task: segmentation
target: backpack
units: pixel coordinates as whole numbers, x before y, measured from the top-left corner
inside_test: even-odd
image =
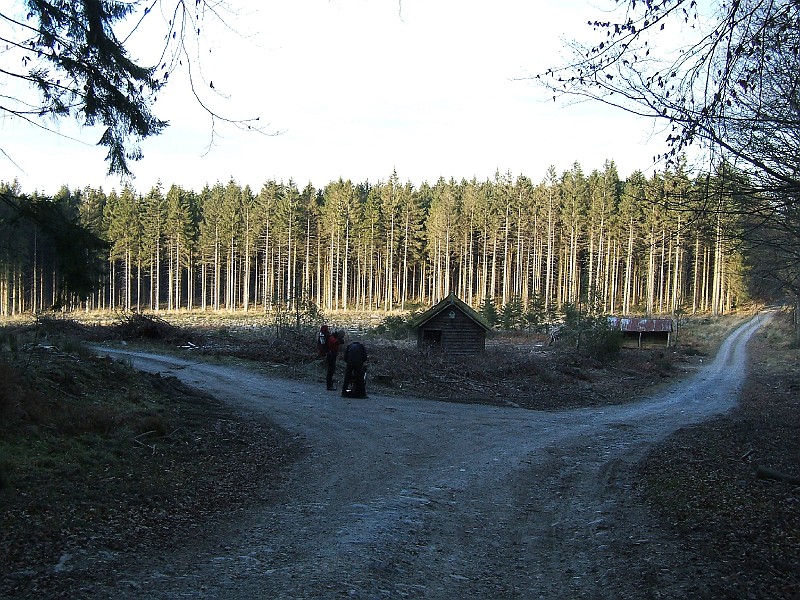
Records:
[[[360,342],[356,341],[351,343],[346,349],[345,356],[345,360],[350,364],[363,364],[367,359],[366,348]]]
[[[316,345],[319,356],[325,356],[327,349],[327,340],[324,332],[319,331],[317,335],[317,341]]]

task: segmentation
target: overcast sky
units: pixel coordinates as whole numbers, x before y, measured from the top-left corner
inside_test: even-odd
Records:
[[[218,124],[212,147],[210,118],[197,105],[181,77],[176,77],[156,104],[156,113],[171,123],[163,134],[144,143],[145,159],[132,165],[136,175],[133,185],[144,193],[159,180],[198,190],[205,184],[233,179],[258,191],[267,179],[321,187],[339,177],[357,182],[386,180],[395,168],[401,181],[434,182],[440,177],[491,179],[496,171],[525,174],[538,183],[552,164],[560,174],[577,160],[587,173],[612,158],[624,178],[637,169],[650,172],[653,155],[663,150],[663,135],[653,131],[653,124],[595,104],[568,105],[554,102],[539,88],[521,78],[562,62],[564,38],[584,37],[591,31],[584,23],[597,12],[587,0],[401,0],[298,0],[287,2],[230,0],[230,6],[248,6],[228,21],[237,31],[205,29],[213,41],[203,52],[203,95],[220,113],[234,118],[261,117],[259,122],[271,135],[261,135]],[[62,185],[120,187],[118,178],[106,178],[105,149],[95,146],[101,132],[62,123],[58,128],[67,138],[36,130],[27,124],[1,119],[0,134],[0,181],[19,179],[25,192],[53,193]],[[147,39],[142,31],[132,40],[133,55],[148,60],[162,44],[157,36]]]

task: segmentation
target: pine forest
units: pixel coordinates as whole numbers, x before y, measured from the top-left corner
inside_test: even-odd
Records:
[[[559,175],[553,166],[537,184],[526,176],[496,173],[493,179],[414,184],[401,181],[396,172],[376,184],[336,180],[321,189],[268,180],[258,191],[229,180],[197,191],[159,185],[141,194],[129,185],[106,193],[102,189],[62,190],[52,198],[25,197],[58,208],[107,243],[94,290],[83,299],[74,294],[61,305],[64,310],[161,311],[269,311],[311,302],[323,310],[406,311],[428,306],[453,292],[474,307],[518,305],[523,310],[557,311],[568,303],[606,314],[648,315],[728,311],[746,299],[742,258],[731,241],[738,224],[725,207],[735,200],[735,180],[722,174],[691,178],[682,169],[646,176],[638,171],[621,181],[613,161],[586,175],[578,163]],[[0,205],[4,242],[0,251],[0,312],[3,316],[46,311],[55,306],[60,247],[22,219],[4,219],[10,208]],[[0,185],[8,194],[24,195],[15,182]]]

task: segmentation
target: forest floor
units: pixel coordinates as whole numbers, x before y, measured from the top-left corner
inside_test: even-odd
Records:
[[[292,476],[292,470],[312,452],[303,436],[275,423],[264,413],[243,412],[172,377],[138,373],[124,363],[97,357],[79,341],[112,341],[119,346],[155,348],[223,366],[245,366],[258,373],[324,386],[322,367],[307,340],[279,340],[253,329],[189,330],[158,321],[97,328],[61,320],[2,328],[0,369],[0,522],[4,534],[0,544],[0,597],[83,598],[117,580],[120,560],[179,548],[207,533],[211,523],[232,522],[279,495]],[[782,313],[750,341],[750,366],[739,406],[721,416],[678,430],[636,463],[630,500],[655,517],[664,533],[677,540],[692,569],[672,575],[678,581],[713,581],[693,590],[707,597],[796,598],[800,583],[796,565],[800,559],[800,491],[797,484],[756,475],[775,472],[796,476],[800,444],[795,425],[800,421],[798,350],[790,347],[788,316]],[[624,349],[618,361],[606,366],[563,348],[545,346],[539,338],[512,334],[492,339],[483,357],[451,359],[420,355],[409,343],[370,340],[370,393],[391,398],[424,398],[455,403],[552,411],[627,404],[690,376],[710,360],[710,351],[735,322],[704,319],[687,326],[676,348]]]

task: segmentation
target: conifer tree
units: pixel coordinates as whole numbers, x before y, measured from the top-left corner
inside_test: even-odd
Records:
[[[131,2],[90,0],[75,2],[27,0],[24,12],[16,14],[3,10],[0,15],[16,37],[15,43],[8,45],[9,56],[19,61],[10,63],[4,71],[22,85],[17,95],[7,95],[0,111],[27,121],[70,118],[87,125],[98,125],[104,128],[98,143],[108,149],[107,160],[109,173],[130,175],[129,160],[139,160],[142,154],[137,142],[161,132],[166,124],[152,113],[153,96],[165,82],[156,78],[154,68],[141,66],[131,59],[123,43],[116,37],[115,26],[132,14],[137,6]]]

